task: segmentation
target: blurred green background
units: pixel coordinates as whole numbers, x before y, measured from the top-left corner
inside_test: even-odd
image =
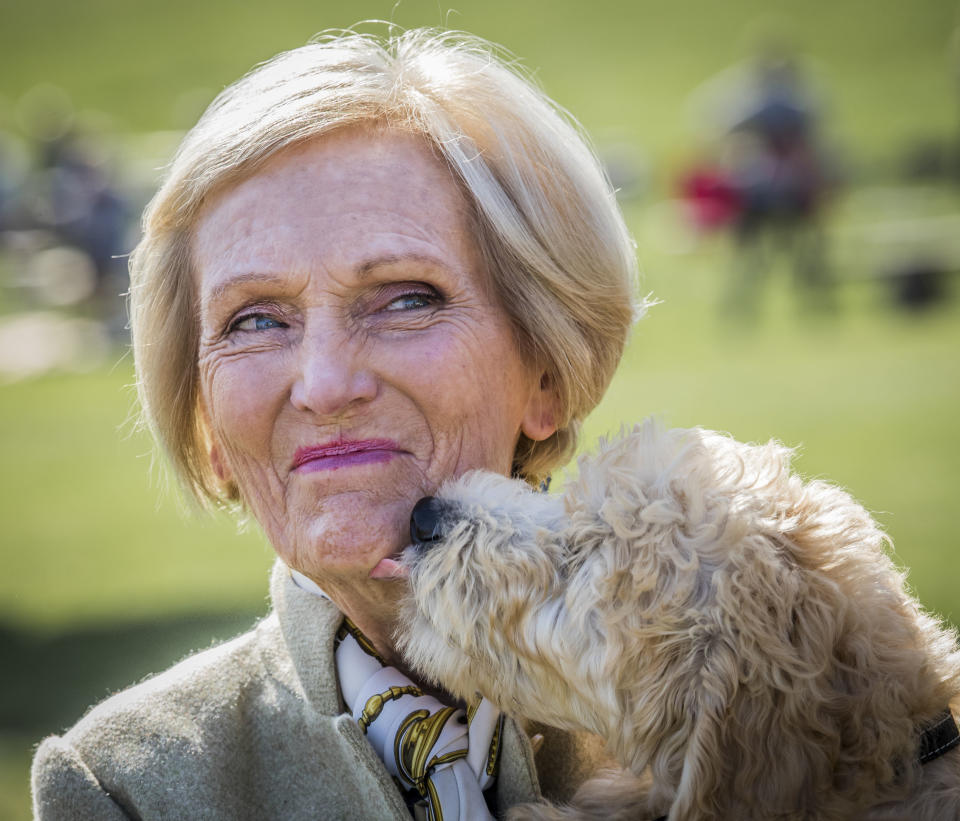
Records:
[[[726,2],[463,0],[454,8],[425,0],[260,3],[8,0],[0,11],[0,167],[16,183],[38,164],[38,122],[50,108],[96,141],[105,169],[133,212],[142,206],[176,140],[218,90],[275,52],[302,44],[316,32],[375,18],[410,26],[460,27],[512,50],[553,97],[580,119],[609,161],[638,250],[647,290],[662,301],[635,329],[625,361],[606,399],[588,422],[585,441],[653,413],[672,424],[714,427],[751,441],[774,437],[799,448],[797,466],[808,475],[828,478],[850,489],[882,521],[896,543],[896,555],[925,606],[958,623],[955,589],[960,560],[949,519],[960,490],[960,309],[955,298],[960,234],[960,11],[954,2],[730,0]],[[165,476],[145,437],[135,431],[131,365],[115,303],[102,293],[83,300],[58,299],[65,274],[50,271],[50,233],[12,219],[0,235],[0,512],[4,526],[0,588],[0,818],[29,818],[27,771],[32,748],[43,735],[69,726],[91,703],[196,649],[238,632],[263,613],[271,551],[253,527],[243,533],[227,518],[192,513]],[[751,264],[725,231],[696,233],[676,192],[683,172],[719,146],[699,112],[712,87],[703,84],[747,58],[773,33],[801,54],[822,101],[823,131],[840,183],[822,222],[825,258],[837,282],[830,307],[817,309],[793,283],[789,252],[764,260],[752,310],[723,311],[737,269]],[[908,307],[897,296],[898,275],[919,268],[929,273],[927,299]],[[57,340],[71,350],[44,358],[36,352]]]

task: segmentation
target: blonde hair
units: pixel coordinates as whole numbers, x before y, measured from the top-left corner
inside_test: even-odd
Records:
[[[275,56],[221,93],[182,142],[159,189],[143,215],[143,238],[131,256],[131,322],[142,414],[184,483],[202,500],[237,500],[237,488],[218,481],[209,460],[209,436],[199,403],[197,351],[199,334],[190,243],[198,211],[211,192],[238,182],[286,147],[342,127],[367,123],[421,134],[450,168],[470,206],[476,236],[493,288],[510,320],[523,357],[544,371],[559,399],[558,432],[540,443],[520,436],[513,470],[533,483],[567,460],[574,450],[581,421],[602,398],[622,354],[629,327],[644,305],[634,303],[635,253],[611,187],[589,143],[574,122],[487,42],[464,34],[420,29],[379,37],[350,32],[326,35],[307,45]]]

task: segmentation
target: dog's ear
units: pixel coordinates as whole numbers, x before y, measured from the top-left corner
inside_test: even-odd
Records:
[[[795,638],[768,611],[763,619],[738,596],[734,600],[738,606],[718,613],[714,629],[701,639],[695,652],[699,666],[693,673],[687,703],[689,722],[678,785],[670,815],[671,821],[749,817],[776,817],[819,800],[809,794],[810,783],[823,783],[826,763],[806,726],[811,722],[807,711],[818,711],[817,701],[806,686],[797,682],[798,673],[817,668],[794,646]],[[788,607],[782,617],[787,621],[796,609]],[[756,591],[756,578],[744,592]]]
[[[677,792],[670,810],[671,821],[693,821],[697,819],[729,817],[723,814],[725,803],[719,796],[726,790],[728,758],[724,754],[728,733],[727,722],[731,705],[736,696],[738,685],[737,662],[734,650],[717,637],[705,652],[697,686],[691,691],[687,707],[690,723]]]
[[[671,821],[711,818],[776,817],[803,810],[818,818],[835,769],[840,740],[836,707],[843,694],[831,677],[840,628],[835,618],[843,603],[824,601],[825,591],[815,591],[805,571],[783,557],[786,548],[771,541],[769,551],[758,550],[760,542],[754,539],[753,549],[742,553],[741,562],[714,578],[716,597],[713,626],[694,649],[699,665],[693,673],[688,704],[690,724]],[[855,659],[849,659],[849,668],[855,670]]]
[[[707,652],[688,706],[691,717],[677,790],[670,812],[670,821],[700,821],[714,819],[781,817],[782,812],[803,807],[812,797],[804,794],[810,773],[808,756],[801,754],[791,737],[788,705],[780,703],[765,686],[758,689],[741,668],[751,664],[748,651],[717,636]]]

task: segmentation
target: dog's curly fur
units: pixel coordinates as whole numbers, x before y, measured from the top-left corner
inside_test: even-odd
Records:
[[[918,730],[951,703],[960,707],[960,655],[955,634],[922,610],[886,552],[887,538],[864,509],[845,492],[822,481],[805,482],[790,471],[790,451],[777,443],[754,447],[702,429],[664,430],[649,421],[579,462],[579,475],[560,496],[537,493],[518,481],[478,471],[442,487],[443,537],[429,549],[410,547],[404,554],[411,585],[398,642],[413,667],[461,697],[480,691],[511,714],[603,736],[626,776],[587,786],[568,808],[528,805],[517,817],[614,819],[668,815],[669,819],[960,819],[960,748],[922,767],[917,763]]]

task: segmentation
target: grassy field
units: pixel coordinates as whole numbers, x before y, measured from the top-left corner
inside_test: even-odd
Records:
[[[726,2],[643,0],[474,0],[448,5],[432,0],[285,0],[269,8],[257,3],[174,0],[161,4],[120,0],[89,0],[81,4],[52,0],[15,0],[4,5],[4,24],[0,29],[0,92],[11,103],[40,81],[66,88],[79,108],[100,111],[121,130],[169,129],[191,124],[197,103],[277,51],[300,45],[317,31],[350,26],[367,19],[389,20],[406,27],[425,25],[458,27],[503,44],[535,72],[548,91],[577,115],[594,135],[625,139],[662,159],[684,145],[690,126],[684,102],[691,90],[715,73],[742,59],[763,31],[782,31],[821,67],[836,133],[856,141],[850,147],[860,158],[880,156],[900,140],[945,133],[957,125],[955,70],[949,51],[951,33],[960,22],[954,0],[846,0],[841,4],[822,0],[730,0]]]
[[[888,218],[877,210],[901,150],[915,138],[948,139],[957,129],[957,91],[947,48],[958,13],[953,2],[778,2],[772,22],[769,2],[571,2],[469,2],[453,13],[431,2],[311,3],[287,0],[272,7],[221,2],[146,4],[101,0],[80,4],[38,0],[5,8],[0,33],[0,124],[16,122],[16,99],[37,82],[59,83],[82,110],[100,110],[124,133],[182,128],[191,106],[275,51],[297,45],[319,30],[379,16],[407,25],[448,23],[494,39],[519,54],[544,85],[603,142],[626,144],[651,171],[652,193],[624,204],[644,269],[644,288],[662,300],[636,328],[621,370],[604,401],[588,422],[584,442],[653,413],[676,425],[701,424],[756,442],[774,437],[798,448],[797,466],[807,475],[828,478],[848,488],[875,513],[894,538],[897,557],[925,605],[957,623],[960,619],[954,587],[960,568],[950,512],[960,489],[956,460],[960,450],[960,308],[955,300],[927,313],[910,315],[894,310],[880,273],[886,252],[864,243],[856,228]],[[131,361],[119,350],[110,362],[89,374],[61,374],[0,386],[0,517],[4,523],[0,585],[0,819],[29,817],[26,776],[31,746],[43,735],[71,724],[89,703],[211,641],[233,634],[263,613],[271,551],[254,527],[242,533],[231,520],[192,514],[152,464],[149,441],[132,429]],[[690,92],[705,79],[744,56],[754,33],[773,24],[787,29],[820,67],[829,92],[831,133],[844,148],[859,187],[839,203],[829,226],[841,286],[835,314],[811,315],[795,297],[782,259],[770,273],[755,322],[735,322],[717,309],[736,261],[721,239],[693,243],[661,200],[696,141],[685,107]],[[911,194],[927,217],[960,213],[956,191],[941,186]]]

